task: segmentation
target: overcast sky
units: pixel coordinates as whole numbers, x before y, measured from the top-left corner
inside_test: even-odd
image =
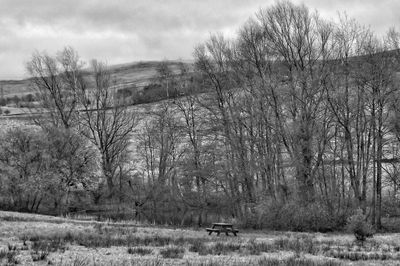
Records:
[[[17,79],[26,77],[25,64],[35,50],[46,51],[51,54],[68,45],[74,47],[84,60],[96,58],[114,64],[145,60],[180,59],[191,59],[194,46],[207,39],[211,33],[220,32],[233,35],[240,26],[261,7],[267,7],[275,2],[275,0],[33,0],[0,0],[0,79]],[[312,10],[317,9],[322,16],[329,18],[335,18],[337,11],[346,11],[348,15],[355,18],[362,24],[369,25],[377,32],[385,32],[389,27],[396,26],[400,30],[400,0],[294,0],[295,4],[303,2]]]

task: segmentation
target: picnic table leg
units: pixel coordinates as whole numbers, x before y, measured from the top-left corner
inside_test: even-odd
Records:
[[[225,232],[226,236],[229,236],[229,234],[227,230]]]
[[[220,231],[217,231],[217,236],[221,235],[220,234]]]
[[[209,231],[209,235],[211,235],[212,231]]]

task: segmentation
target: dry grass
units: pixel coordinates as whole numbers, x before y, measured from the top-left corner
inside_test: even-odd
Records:
[[[400,260],[400,239],[398,234],[379,234],[362,245],[354,241],[353,236],[348,234],[294,233],[270,232],[248,232],[240,233],[238,237],[216,236],[208,236],[204,230],[195,230],[153,227],[136,223],[132,221],[121,223],[99,222],[87,220],[83,221],[64,218],[7,212],[0,212],[0,265],[16,263],[24,265],[43,265],[49,263],[56,265],[245,265],[345,265],[351,263],[355,265],[397,265]]]

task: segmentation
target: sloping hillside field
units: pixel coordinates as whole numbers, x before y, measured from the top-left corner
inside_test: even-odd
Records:
[[[116,89],[135,87],[140,88],[152,82],[152,80],[157,73],[157,65],[161,62],[153,61],[149,61],[147,62],[140,62],[110,66],[110,71],[114,79],[119,81],[118,82],[119,87]],[[21,80],[0,80],[0,88],[2,88],[2,96],[6,98],[9,97],[20,96],[30,94],[34,94],[35,91],[30,84],[30,79],[23,79]],[[169,61],[168,65],[173,73],[178,72],[179,62]],[[86,77],[90,76],[87,72]]]

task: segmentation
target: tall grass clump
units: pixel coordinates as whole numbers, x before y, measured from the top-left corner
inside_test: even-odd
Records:
[[[160,250],[160,253],[163,258],[181,259],[183,258],[185,251],[185,249],[181,247],[172,246],[170,247],[164,248]]]
[[[130,254],[137,254],[142,256],[151,254],[152,253],[152,249],[140,247],[129,247],[127,251],[129,255]]]
[[[8,257],[7,256],[8,251],[4,249],[0,249],[0,261],[4,258]]]
[[[279,238],[273,242],[273,245],[276,250],[292,251],[296,253],[298,255],[301,253],[312,254],[316,254],[319,250],[317,245],[313,242],[313,240],[310,236],[304,235],[305,236],[289,237],[283,237]]]
[[[3,249],[1,250],[0,251],[0,265],[14,265],[19,264],[19,261],[16,256],[18,255],[18,251],[14,250],[7,250]],[[3,264],[3,261],[4,259],[6,264]]]
[[[206,249],[206,247],[203,241],[199,240],[197,241],[193,241],[189,248],[189,251],[192,252],[196,252],[198,253]]]

